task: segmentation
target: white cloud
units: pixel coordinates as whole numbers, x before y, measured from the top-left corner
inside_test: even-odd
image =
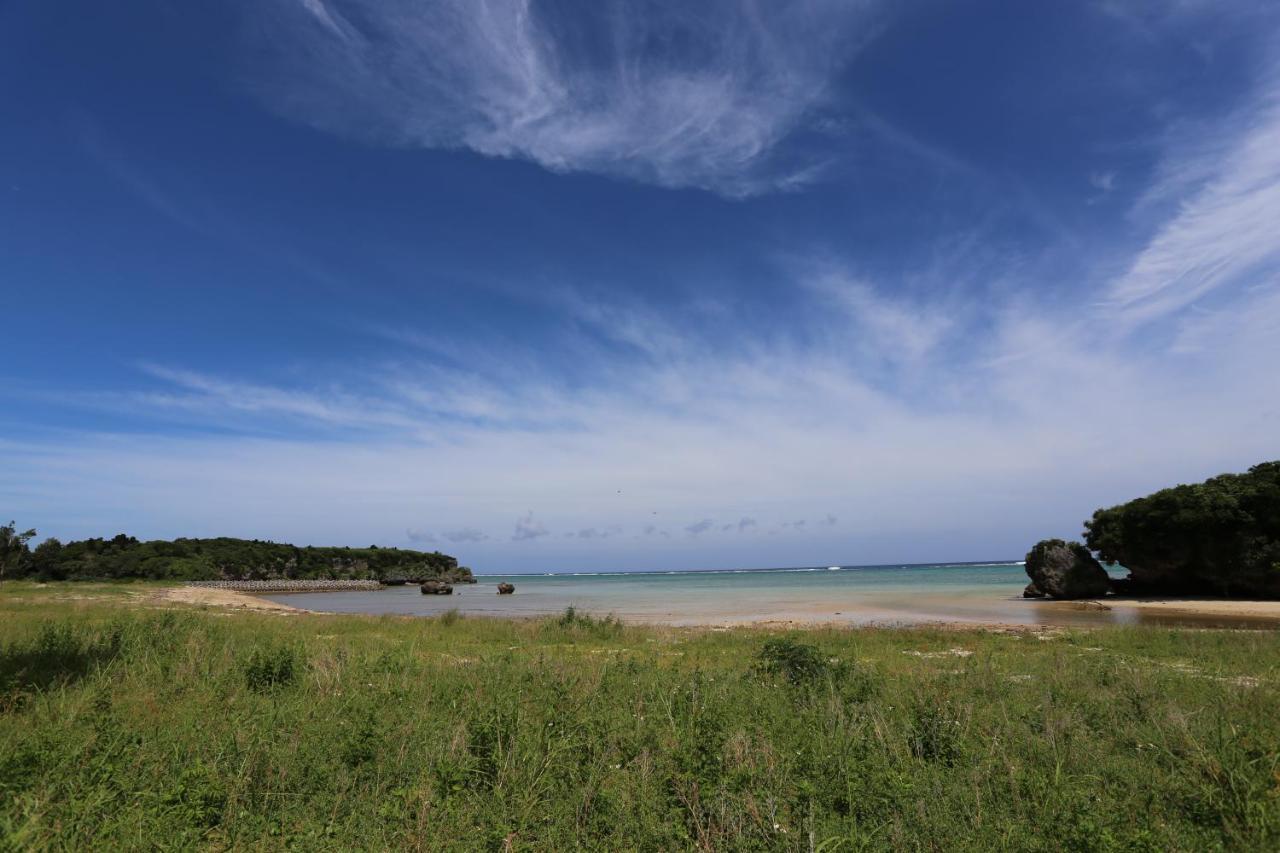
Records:
[[[907,299],[891,296],[879,291],[868,282],[849,275],[847,271],[826,266],[805,279],[809,287],[829,298],[836,307],[843,311],[852,326],[849,330],[849,338],[866,356],[893,364],[910,366],[922,360],[936,348],[956,322],[956,312],[935,297],[930,304],[913,304]]]
[[[278,112],[324,129],[397,146],[469,149],[485,155],[528,159],[556,171],[583,171],[622,176],[670,187],[699,187],[737,196],[792,186],[810,177],[815,165],[779,159],[776,149],[824,96],[831,75],[854,55],[869,30],[866,1],[812,0],[782,4],[719,0],[692,5],[674,0],[596,2],[576,15],[557,15],[553,7],[522,0],[267,0],[246,5],[261,41],[255,45],[263,98]]]
[[[1159,180],[1144,194],[1143,207],[1167,199],[1178,199],[1176,212],[1161,225],[1124,274],[1113,282],[1102,307],[1109,317],[1129,326],[1168,316],[1227,286],[1257,281],[1275,281],[1280,265],[1280,109],[1280,70],[1272,70],[1261,84],[1257,97],[1244,111],[1203,131],[1201,139],[1183,144],[1159,170]]]

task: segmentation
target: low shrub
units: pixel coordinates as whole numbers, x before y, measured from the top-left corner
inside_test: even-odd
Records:
[[[300,656],[296,649],[289,645],[255,646],[243,662],[241,667],[247,687],[254,692],[263,692],[293,684],[301,668],[299,660]]]
[[[772,676],[781,676],[794,685],[810,684],[830,674],[832,665],[817,647],[801,642],[792,637],[784,637],[766,641],[757,655],[756,670],[761,673]]]
[[[579,613],[575,607],[571,605],[550,624],[572,638],[578,637],[596,639],[608,639],[620,635],[625,625],[613,613],[603,617],[595,617],[585,613]]]

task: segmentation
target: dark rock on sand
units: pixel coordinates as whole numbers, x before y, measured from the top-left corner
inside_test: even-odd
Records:
[[[514,593],[515,588],[513,584],[504,582],[497,584],[497,593],[501,595]]]
[[[1027,598],[1041,598],[1045,597],[1045,593],[1038,588],[1034,582],[1030,582],[1023,590],[1022,597]]]
[[[453,589],[451,585],[438,581],[426,581],[421,584],[420,588],[421,594],[449,595],[453,593]]]
[[[1026,556],[1025,569],[1035,588],[1046,596],[1056,599],[1096,598],[1107,594],[1111,589],[1111,579],[1103,567],[1081,543],[1054,539],[1038,542]]]

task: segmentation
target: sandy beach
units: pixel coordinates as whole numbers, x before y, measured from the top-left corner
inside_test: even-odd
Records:
[[[1142,612],[1162,612],[1185,613],[1203,616],[1220,616],[1247,619],[1276,619],[1280,625],[1280,601],[1236,600],[1195,598],[1105,598],[1089,602],[1115,610],[1132,610]]]
[[[150,598],[156,603],[167,604],[178,604],[272,612],[288,615],[294,615],[306,612],[294,607],[251,594],[221,589],[181,586],[157,590]]]

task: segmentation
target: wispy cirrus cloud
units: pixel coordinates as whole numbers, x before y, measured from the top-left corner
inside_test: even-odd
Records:
[[[673,0],[595,2],[574,14],[528,0],[271,0],[246,6],[262,42],[256,45],[262,99],[282,114],[326,130],[395,146],[466,149],[490,156],[526,159],[556,171],[580,171],[619,176],[670,187],[700,187],[735,197],[791,187],[811,179],[816,163],[782,156],[777,149],[824,97],[828,81],[872,30],[868,2],[813,0],[782,4],[719,0],[694,6]]]
[[[1131,326],[1171,315],[1226,286],[1263,282],[1280,286],[1280,241],[1277,236],[1280,219],[1280,64],[1266,70],[1254,99],[1242,111],[1197,132],[1197,138],[1183,144],[1160,165],[1156,181],[1139,200],[1142,207],[1173,202],[1175,212],[1156,228],[1154,235],[1107,291],[1103,307],[1114,319]]]
[[[168,531],[198,532],[199,524],[308,541],[343,541],[343,523],[357,542],[379,529],[412,541],[463,545],[472,565],[509,558],[535,542],[547,568],[586,563],[613,541],[585,531],[636,531],[629,566],[649,566],[675,544],[753,564],[828,560],[832,541],[850,543],[845,561],[952,558],[953,553],[876,551],[877,537],[908,537],[922,525],[945,525],[1002,545],[964,551],[975,558],[1018,551],[1006,539],[1038,533],[1053,518],[1057,535],[1074,535],[1076,520],[1107,499],[1274,456],[1280,380],[1270,367],[1280,356],[1280,308],[1271,289],[1260,286],[1210,312],[1181,312],[1176,339],[1159,346],[1089,322],[1089,293],[1074,310],[1014,296],[973,320],[932,302],[893,296],[855,273],[828,267],[795,269],[794,302],[805,322],[749,335],[720,335],[698,315],[679,310],[660,314],[613,301],[573,313],[582,335],[508,377],[426,364],[364,364],[287,386],[168,367],[148,366],[146,392],[117,392],[112,404],[161,426],[178,417],[189,428],[172,437],[92,435],[66,443],[0,447],[0,465],[13,483],[40,482],[48,498],[11,494],[0,481],[0,497],[56,517],[61,495],[71,494],[109,529],[120,506]],[[884,360],[910,364],[921,380],[911,388],[879,381]],[[591,369],[569,383],[558,369],[557,355],[588,363]],[[611,345],[617,339],[659,342],[640,359]],[[832,301],[831,282],[857,287],[854,302]],[[82,405],[103,405],[103,392],[93,392]],[[740,328],[731,309],[719,325]]]
[[[294,421],[304,421],[333,428],[382,429],[393,428],[411,429],[417,422],[405,410],[402,403],[392,403],[385,397],[376,399],[339,390],[317,393],[313,390],[291,389],[251,382],[230,380],[194,371],[147,363],[139,365],[142,371],[168,384],[164,390],[136,392],[117,401],[131,405],[146,404],[157,408],[197,415],[215,413],[221,417],[238,413],[260,424],[271,418],[284,418]]]

